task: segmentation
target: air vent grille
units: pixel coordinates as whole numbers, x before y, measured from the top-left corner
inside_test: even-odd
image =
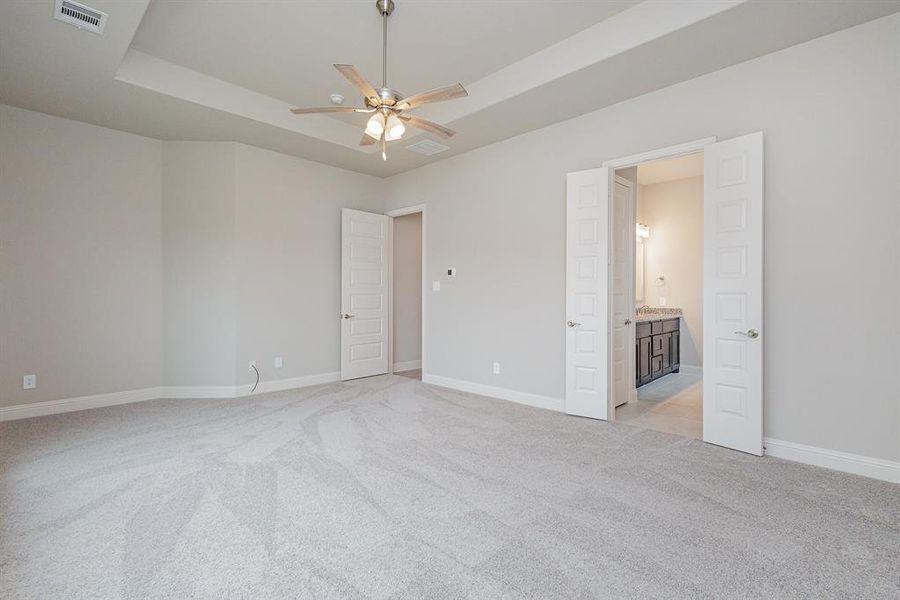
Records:
[[[108,15],[100,11],[90,8],[79,3],[68,0],[56,0],[55,9],[55,19],[71,24],[81,29],[90,31],[99,34],[103,33]]]
[[[449,150],[450,147],[432,140],[425,139],[405,147],[406,149],[419,154],[427,156],[434,155]]]

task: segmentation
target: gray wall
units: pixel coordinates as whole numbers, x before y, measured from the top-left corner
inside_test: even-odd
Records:
[[[5,406],[159,386],[162,370],[162,305],[161,142],[143,137],[0,105],[0,406]],[[37,374],[37,389],[23,391],[21,378],[26,374]]]
[[[713,135],[725,139],[760,130],[766,135],[765,308],[765,436],[778,439],[892,460],[900,458],[898,439],[900,382],[895,373],[900,360],[900,311],[895,310],[900,291],[900,215],[898,199],[898,17],[891,17],[838,33],[388,179],[389,208],[418,204],[428,190],[427,279],[439,279],[445,266],[458,266],[459,276],[439,292],[429,291],[426,350],[430,374],[556,397],[564,395],[565,173],[599,166],[603,160]],[[490,374],[493,360],[503,363],[501,376]]]
[[[393,347],[393,363],[421,361],[422,275],[422,213],[414,213],[394,218],[393,223]]]
[[[168,386],[226,386],[235,384],[236,321],[235,222],[235,179],[237,144],[228,142],[165,142],[163,152],[164,290],[165,370],[164,384]]]
[[[234,241],[236,247],[237,349],[235,370],[238,383],[249,384],[256,376],[248,371],[248,360],[256,360],[262,381],[338,372],[340,368],[340,309],[341,207],[381,213],[383,180],[245,145],[237,144],[236,222]],[[276,356],[283,357],[283,369],[275,371],[273,361]]]

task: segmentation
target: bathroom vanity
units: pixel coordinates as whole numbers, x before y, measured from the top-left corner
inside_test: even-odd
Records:
[[[636,377],[635,386],[639,387],[668,374],[679,371],[680,361],[680,310],[670,309],[665,312],[652,311],[637,315],[635,324],[636,328]]]

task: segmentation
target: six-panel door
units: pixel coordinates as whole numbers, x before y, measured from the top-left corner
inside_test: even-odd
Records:
[[[763,362],[762,325],[763,279],[763,137],[761,132],[707,146],[704,159],[704,245],[703,440],[757,455],[762,455]]]
[[[389,283],[389,259],[391,248],[389,217],[356,210],[342,209],[342,303],[341,312],[338,316],[341,320],[341,379],[345,380],[386,373],[389,369],[388,345]]]

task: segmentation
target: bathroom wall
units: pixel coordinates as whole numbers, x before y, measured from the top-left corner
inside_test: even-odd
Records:
[[[645,289],[645,304],[661,307],[663,297],[667,306],[681,308],[683,312],[681,335],[681,364],[688,366],[702,366],[703,212],[703,176],[641,186],[641,219],[650,229],[650,237],[644,241]],[[659,281],[658,277],[664,277],[664,282]]]

